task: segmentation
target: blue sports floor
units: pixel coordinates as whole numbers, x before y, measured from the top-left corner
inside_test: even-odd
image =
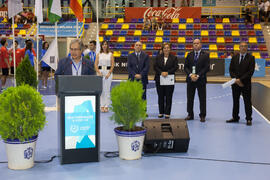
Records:
[[[81,179],[115,179],[119,180],[124,179],[134,180],[142,179],[153,180],[157,179],[162,180],[242,180],[270,180],[270,123],[265,119],[253,108],[253,125],[250,127],[246,125],[244,109],[242,99],[240,106],[240,123],[236,124],[226,124],[225,121],[231,118],[232,106],[231,88],[223,89],[220,84],[207,84],[207,115],[205,124],[199,121],[199,108],[198,97],[196,93],[194,108],[195,116],[195,120],[188,122],[190,138],[189,148],[187,153],[177,153],[157,154],[154,156],[145,156],[140,160],[128,161],[117,158],[106,158],[103,156],[105,151],[117,151],[117,144],[113,129],[115,126],[113,122],[109,120],[110,113],[101,113],[101,144],[100,162],[96,163],[88,163],[61,165],[58,157],[49,163],[36,163],[34,167],[30,169],[19,171],[9,170],[6,163],[0,163],[0,180],[21,179],[62,179],[66,180]],[[48,160],[51,156],[58,155],[58,125],[55,111],[46,112],[48,124],[39,135],[35,157],[35,161]],[[177,83],[174,91],[172,113],[172,118],[184,118],[186,115],[186,83]],[[153,82],[147,92],[149,118],[156,118],[158,114],[157,97],[156,90]],[[54,107],[56,98],[55,95],[44,95],[44,102],[47,107]],[[0,161],[6,161],[6,154],[3,142],[0,142]],[[43,94],[53,94],[44,91]]]

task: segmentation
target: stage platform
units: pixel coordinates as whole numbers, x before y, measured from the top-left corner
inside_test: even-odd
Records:
[[[269,154],[270,144],[270,126],[269,122],[258,110],[258,106],[253,108],[253,126],[246,126],[243,101],[240,101],[240,114],[241,118],[239,124],[228,124],[224,122],[231,118],[232,110],[232,97],[230,88],[222,89],[220,84],[209,84],[207,86],[207,114],[205,123],[199,122],[199,111],[198,96],[196,95],[194,104],[195,120],[187,121],[190,135],[190,145],[187,153],[176,153],[148,154],[143,156],[141,160],[128,161],[117,158],[106,158],[103,156],[106,151],[118,151],[116,138],[112,129],[116,126],[109,118],[113,113],[101,113],[101,145],[100,162],[94,163],[89,163],[61,165],[58,157],[49,163],[36,163],[34,167],[28,170],[19,171],[9,170],[6,163],[0,163],[0,169],[1,179],[63,179],[67,180],[72,179],[129,179],[156,179],[160,180],[165,179],[206,180],[211,179],[226,180],[230,179],[261,180],[268,180],[270,176],[270,158]],[[37,143],[36,158],[37,161],[50,159],[53,156],[58,156],[59,145],[58,144],[58,126],[55,108],[56,97],[52,92],[42,96],[46,105],[46,116],[48,122],[44,130],[40,132]],[[187,115],[186,110],[186,83],[177,83],[175,89],[173,97],[172,114],[171,118],[183,118]],[[157,118],[158,112],[157,95],[154,82],[150,82],[147,92],[148,103],[147,104],[149,119]],[[6,154],[3,142],[0,142],[0,162],[6,161]],[[258,88],[265,89],[264,86],[258,85]],[[267,101],[267,97],[262,98],[262,100]],[[113,82],[114,85],[120,82]],[[53,86],[49,90],[53,91]]]

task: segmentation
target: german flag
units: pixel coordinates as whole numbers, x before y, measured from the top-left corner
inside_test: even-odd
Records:
[[[82,22],[83,20],[83,13],[82,4],[82,0],[70,0],[70,7],[75,15],[77,17],[78,21]]]

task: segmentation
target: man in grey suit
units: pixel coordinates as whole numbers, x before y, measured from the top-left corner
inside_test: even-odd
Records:
[[[57,71],[56,69],[55,76],[60,75],[71,75],[75,76],[86,75],[94,75],[96,74],[94,69],[93,66],[89,60],[87,60],[80,55],[82,55],[83,47],[83,43],[78,39],[74,39],[76,40],[72,40],[70,44],[70,52],[71,56],[60,60],[58,64]]]
[[[148,82],[149,63],[149,56],[145,53],[141,51],[142,49],[142,44],[140,41],[136,42],[134,46],[135,52],[128,55],[128,69],[129,79],[133,81],[135,80],[140,81],[141,81],[143,86],[144,92],[142,97],[145,101],[146,99],[146,89]]]

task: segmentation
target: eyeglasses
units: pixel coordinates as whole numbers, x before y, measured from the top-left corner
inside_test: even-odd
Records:
[[[81,49],[77,48],[70,48],[70,51],[79,51]]]

